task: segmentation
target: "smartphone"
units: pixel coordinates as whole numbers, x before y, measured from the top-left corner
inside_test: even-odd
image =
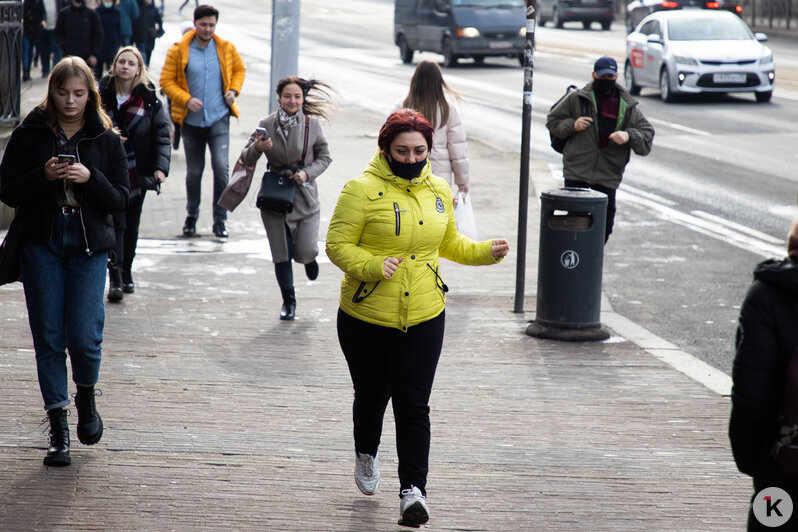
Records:
[[[257,136],[261,136],[264,137],[264,141],[269,139],[269,134],[266,128],[262,127],[256,127],[256,132]]]
[[[60,154],[56,157],[58,158],[58,163],[63,163],[65,162],[71,165],[74,164],[75,160],[75,156],[73,155],[64,154]]]

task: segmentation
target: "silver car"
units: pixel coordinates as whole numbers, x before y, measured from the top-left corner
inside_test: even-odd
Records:
[[[686,10],[656,12],[644,18],[627,38],[627,51],[624,72],[625,84],[631,94],[638,95],[642,87],[658,87],[663,101],[670,102],[678,94],[754,92],[757,102],[770,102],[775,80],[775,68],[771,50],[762,44],[768,37],[762,33],[753,33],[741,18],[728,11]]]

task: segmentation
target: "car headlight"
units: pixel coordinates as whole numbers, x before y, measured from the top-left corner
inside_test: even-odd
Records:
[[[519,36],[524,37],[526,36],[526,29],[525,27],[521,27],[519,31]]]
[[[472,38],[479,37],[480,34],[478,29],[474,27],[466,27],[464,28],[457,28],[456,34],[460,37]]]
[[[698,65],[697,61],[696,60],[689,57],[681,56],[676,55],[678,56],[674,56],[675,61],[679,64],[688,65]]]
[[[773,62],[773,57],[772,53],[761,58],[759,61],[760,64],[768,64]]]

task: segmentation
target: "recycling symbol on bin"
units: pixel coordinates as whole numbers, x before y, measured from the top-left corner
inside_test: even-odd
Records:
[[[566,269],[573,269],[577,267],[580,261],[579,256],[577,252],[572,250],[566,250],[561,254],[560,261],[562,266]]]

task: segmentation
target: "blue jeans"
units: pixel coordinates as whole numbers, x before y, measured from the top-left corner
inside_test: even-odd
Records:
[[[51,69],[50,55],[52,54],[52,66],[54,66],[62,59],[62,52],[55,39],[55,30],[43,30],[40,35],[39,42],[39,48],[42,71],[42,75],[48,75]]]
[[[35,351],[39,384],[46,410],[69,405],[66,354],[68,349],[72,370],[72,379],[78,386],[93,386],[98,382],[105,315],[103,297],[108,253],[99,253],[89,256],[84,252],[86,246],[79,214],[65,215],[59,213],[54,239],[44,243],[25,242],[21,257],[24,290]]]
[[[186,182],[187,204],[186,208],[189,217],[198,218],[201,198],[201,181],[205,166],[205,149],[207,144],[210,152],[213,175],[213,222],[225,221],[227,217],[227,210],[218,205],[218,201],[228,183],[229,125],[229,115],[213,124],[209,127],[199,127],[183,124],[181,131],[185,152],[187,169]]]

